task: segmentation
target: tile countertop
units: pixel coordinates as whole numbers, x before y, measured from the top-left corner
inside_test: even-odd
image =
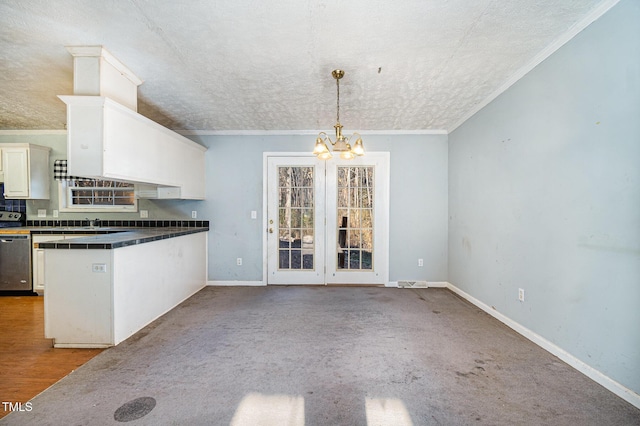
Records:
[[[113,249],[187,235],[202,232],[206,232],[210,229],[206,227],[147,227],[143,228],[121,227],[30,227],[20,228],[21,230],[28,231],[33,235],[53,235],[58,234],[63,235],[78,234],[87,236],[71,239],[42,242],[33,244],[38,248],[49,249]]]
[[[13,228],[1,228],[0,231],[0,235],[15,235],[30,234],[31,232],[27,229],[23,227],[15,227]]]

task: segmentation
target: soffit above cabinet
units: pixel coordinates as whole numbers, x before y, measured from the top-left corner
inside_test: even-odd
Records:
[[[111,179],[172,188],[172,191],[159,191],[172,197],[186,199],[204,199],[205,166],[204,155],[206,148],[136,112],[137,106],[137,88],[141,81],[129,69],[100,46],[81,46],[67,48],[74,57],[74,96],[58,96],[67,106],[67,167],[70,175],[102,179]]]

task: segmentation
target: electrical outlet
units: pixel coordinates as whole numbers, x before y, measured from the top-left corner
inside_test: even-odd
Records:
[[[148,218],[148,210],[140,210],[140,217],[143,218]]]
[[[242,266],[242,258],[237,258],[237,266]]]
[[[419,267],[423,267],[424,264],[423,259],[418,259],[418,265]]]
[[[92,263],[92,271],[95,273],[105,273],[106,271],[106,264],[98,264],[94,263],[93,265]]]
[[[45,209],[38,209],[37,212],[37,217],[43,218],[46,217],[47,213],[47,210]]]
[[[53,216],[54,218],[58,218],[59,216],[59,211],[57,210],[53,210]]]
[[[192,211],[191,214],[192,219],[196,219],[197,217],[197,211]]]
[[[518,300],[522,302],[526,301],[525,300],[525,293],[524,289],[519,288],[518,291]]]

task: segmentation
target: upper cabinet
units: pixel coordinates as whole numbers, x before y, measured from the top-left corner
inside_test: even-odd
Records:
[[[206,148],[168,129],[106,97],[94,96],[59,96],[67,104],[68,142],[67,149],[68,171],[69,175],[120,180],[157,186],[159,194],[170,194],[169,198],[192,199],[205,199],[205,154]],[[174,191],[161,191],[163,187],[173,188]]]
[[[206,148],[168,129],[137,113],[137,88],[141,81],[132,72],[100,46],[67,47],[74,58],[74,96],[58,96],[67,106],[67,149],[68,171],[69,175],[119,180],[148,185],[156,189],[148,192],[158,198],[205,199],[205,154]]]
[[[2,171],[4,175],[4,197],[8,199],[50,199],[50,187],[49,158],[50,148],[31,144],[0,144],[1,155],[2,159]]]

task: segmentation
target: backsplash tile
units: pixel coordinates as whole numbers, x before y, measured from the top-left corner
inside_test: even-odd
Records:
[[[26,215],[26,200],[9,200],[4,198],[4,184],[0,182],[0,210],[14,212],[18,212],[22,213]]]
[[[139,228],[170,227],[183,227],[187,228],[194,227],[209,227],[209,221],[193,220],[178,221],[174,220],[147,220],[143,221],[139,220],[101,220],[99,226],[104,227],[135,227]],[[89,222],[85,220],[26,220],[26,226],[36,227],[40,226],[55,227],[84,227],[89,226]]]

